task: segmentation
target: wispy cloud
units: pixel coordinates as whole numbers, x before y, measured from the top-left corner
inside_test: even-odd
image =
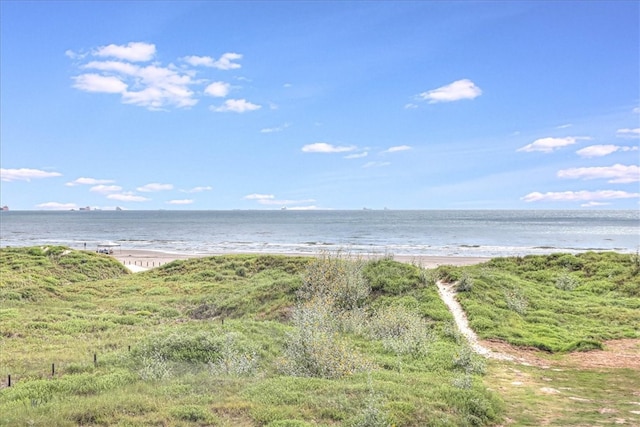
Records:
[[[264,194],[255,193],[244,196],[244,199],[249,200],[259,200],[257,201],[264,200],[268,200],[273,199],[276,197],[272,194]]]
[[[576,191],[554,192],[541,193],[539,192],[531,192],[520,199],[526,202],[531,202],[546,201],[561,202],[592,201],[616,199],[640,198],[640,193],[632,193],[624,191],[612,190],[600,190],[598,191]]]
[[[326,143],[319,142],[319,143],[308,144],[303,146],[302,149],[303,152],[312,153],[337,153],[354,151],[358,147],[352,146],[338,146]]]
[[[115,182],[114,180],[106,179],[98,179],[85,177],[81,177],[73,181],[65,183],[66,186],[89,185],[93,185],[110,184]]]
[[[533,152],[537,151],[547,153],[549,153],[566,146],[575,144],[579,140],[588,140],[592,138],[586,137],[565,137],[561,138],[549,137],[538,139],[531,143],[525,146],[518,149],[517,152]]]
[[[230,99],[225,101],[224,105],[217,107],[211,107],[211,110],[217,112],[231,112],[242,113],[257,110],[261,108],[261,106],[257,104],[251,103],[244,99]]]
[[[194,202],[194,200],[190,199],[180,199],[176,200],[170,200],[166,202],[166,204],[177,205],[186,205],[193,204]]]
[[[175,187],[171,184],[151,183],[150,183],[143,186],[137,188],[136,190],[142,192],[154,192],[171,190]]]
[[[108,200],[109,199],[127,202],[143,202],[151,200],[151,199],[142,196],[136,195],[131,192],[125,192],[127,193],[111,194],[107,195]]]
[[[292,125],[290,123],[286,123],[280,126],[269,128],[264,128],[259,131],[262,133],[271,133],[280,132],[286,129]]]
[[[366,168],[383,167],[390,165],[392,163],[388,162],[372,161],[370,162],[368,162],[363,165],[362,168]]]
[[[607,183],[630,183],[640,181],[640,167],[636,165],[628,165],[616,164],[612,166],[600,167],[586,167],[565,169],[558,171],[557,176],[561,178],[578,179],[590,180],[593,179],[608,179]]]
[[[607,145],[595,145],[586,147],[575,152],[580,156],[585,158],[598,157],[602,157],[613,153],[619,151],[623,152],[634,151],[639,151],[637,146],[629,147],[631,146],[621,146],[609,144]]]
[[[589,201],[589,202],[581,204],[580,206],[583,207],[595,207],[611,205],[611,203],[607,202],[601,202],[593,201]]]
[[[20,181],[30,181],[33,179],[37,179],[50,178],[62,176],[62,174],[57,172],[51,172],[35,169],[24,168],[14,169],[6,169],[2,168],[0,171],[0,180],[5,182]]]
[[[77,207],[78,206],[74,203],[70,203],[50,202],[45,202],[47,203],[42,203],[35,206],[38,208],[48,210],[67,210],[76,209]]]
[[[196,186],[198,187],[194,187],[188,190],[180,190],[181,192],[188,193],[198,193],[206,191],[211,191],[213,187],[209,186]]]
[[[571,124],[562,124],[564,125],[560,125],[555,128],[557,129],[564,129],[574,126]]]
[[[383,151],[383,153],[393,153],[398,152],[411,150],[412,148],[411,146],[405,145],[401,145],[399,146],[395,146],[391,147],[386,150]]]
[[[482,94],[482,90],[469,79],[461,79],[453,82],[447,85],[425,92],[419,94],[418,97],[431,103],[450,102],[467,99],[474,99]]]
[[[91,187],[89,191],[104,194],[112,193],[122,191],[122,187],[115,185],[103,185],[102,184]]]
[[[344,156],[345,159],[354,159],[363,158],[368,156],[368,152],[367,151],[363,151],[365,152],[351,154],[349,155]]]
[[[624,128],[622,129],[618,129],[616,133],[617,138],[618,137],[625,138],[640,138],[640,128],[634,128],[632,129],[628,128]]]
[[[277,206],[285,206],[306,204],[315,202],[315,199],[290,200],[284,199],[276,199],[274,194],[265,194],[253,193],[255,194],[250,194],[244,197],[244,199],[249,200],[253,200],[257,201],[260,205]]]
[[[193,66],[199,66],[210,67],[222,70],[229,70],[241,68],[241,65],[234,61],[242,59],[243,55],[236,53],[225,53],[217,60],[209,56],[187,56],[182,58],[183,61]]]

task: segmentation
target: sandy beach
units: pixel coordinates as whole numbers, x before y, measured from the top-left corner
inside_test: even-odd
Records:
[[[149,269],[157,267],[175,260],[195,258],[227,254],[177,254],[151,250],[115,249],[112,256],[123,264],[133,272],[145,271]],[[442,256],[416,256],[402,255],[393,257],[396,261],[416,264],[426,268],[435,268],[441,265],[452,265],[459,266],[477,264],[487,261],[491,258],[485,257],[464,257]],[[290,253],[288,254],[269,254],[272,255],[303,256],[314,256],[306,253],[304,254]],[[358,255],[364,257],[380,257],[380,255]]]

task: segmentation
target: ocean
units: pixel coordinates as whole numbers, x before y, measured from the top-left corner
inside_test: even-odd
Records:
[[[586,210],[582,211],[548,210],[425,210],[405,211],[383,210],[341,211],[280,211],[5,211],[0,213],[0,246],[60,245],[91,249],[104,242],[120,243],[122,249],[142,249],[187,254],[251,253],[314,253],[341,250],[356,254],[383,254],[415,256],[509,256],[558,252],[611,251],[630,253],[640,249],[640,212],[636,210]]]

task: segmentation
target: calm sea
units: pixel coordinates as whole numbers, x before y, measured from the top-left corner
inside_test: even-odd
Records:
[[[597,211],[490,211],[393,211],[296,211],[88,211],[51,212],[35,211],[5,211],[0,214],[0,246],[62,245],[78,248],[95,248],[98,243],[109,241],[120,244],[123,249],[146,249],[189,254],[254,252],[273,253],[316,253],[322,250],[345,250],[354,253],[367,253],[405,255],[468,256],[498,256],[610,250],[621,252],[636,252],[640,246],[640,212],[635,210]]]

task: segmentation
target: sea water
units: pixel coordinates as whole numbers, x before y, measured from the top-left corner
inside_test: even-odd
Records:
[[[549,210],[424,210],[302,211],[281,210],[273,211],[7,211],[0,213],[0,246],[63,245],[75,248],[91,249],[106,241],[120,244],[122,249],[141,249],[193,254],[212,253],[312,253],[341,250],[353,253],[448,256],[503,256],[550,253],[554,252],[615,251],[629,253],[638,251],[640,244],[640,213],[636,210],[583,210],[579,211]]]

